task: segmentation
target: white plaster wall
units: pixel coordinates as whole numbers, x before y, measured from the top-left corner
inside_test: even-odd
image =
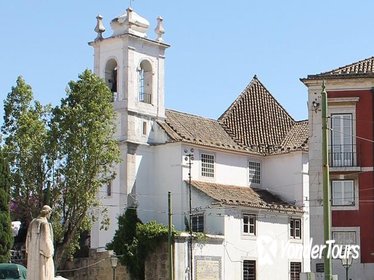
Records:
[[[305,198],[309,195],[303,190],[306,186],[305,177],[308,171],[307,163],[305,161],[305,156],[303,159],[303,152],[300,151],[284,154],[265,157],[262,162],[263,170],[263,174],[261,187],[265,188],[279,196],[286,201],[302,206]]]
[[[140,164],[144,167],[138,170],[136,186],[137,186],[138,208],[138,213],[143,222],[147,222],[151,220],[155,220],[166,225],[168,220],[168,192],[170,191],[172,195],[172,208],[174,213],[173,222],[178,229],[184,224],[183,216],[180,211],[185,203],[185,194],[182,188],[181,172],[182,168],[181,157],[181,143],[174,143],[165,145],[151,146],[147,157],[143,157],[142,160],[147,162]]]
[[[261,187],[267,189],[273,193],[279,195],[284,200],[297,205],[303,208],[304,213],[302,217],[302,228],[303,226],[302,235],[303,243],[309,242],[310,238],[310,221],[309,188],[309,176],[308,171],[309,167],[308,160],[308,154],[301,151],[294,152],[280,155],[268,156],[262,161],[263,165],[264,174]],[[303,271],[310,271],[310,265],[309,256],[306,257],[303,263]]]
[[[289,263],[292,261],[303,262],[309,262],[309,259],[303,259],[302,254],[298,256],[287,251],[287,246],[291,246],[297,251],[302,251],[303,245],[303,240],[295,240],[289,239],[289,220],[290,216],[285,213],[280,213],[265,211],[259,211],[249,209],[239,211],[233,210],[227,211],[225,227],[226,245],[226,259],[230,259],[232,263],[226,267],[231,274],[233,270],[238,273],[237,277],[241,277],[239,274],[242,271],[240,261],[244,259],[252,259],[256,260],[258,279],[273,279],[274,275],[277,275],[278,279],[288,279],[289,271]],[[241,233],[242,221],[242,213],[255,213],[257,216],[257,229],[256,236],[246,236]],[[229,269],[230,266],[234,266],[235,269]],[[241,279],[239,278],[230,278],[233,279]],[[293,216],[296,218],[299,216]]]
[[[215,235],[224,235],[225,217],[224,209],[218,207],[212,206],[213,199],[204,194],[196,189],[192,188],[192,214],[204,214],[204,232]],[[186,212],[186,216],[188,219],[189,210],[187,206]],[[188,188],[188,184],[186,184],[185,187]]]
[[[114,169],[116,176],[112,182],[112,195],[107,197],[107,186],[103,186],[101,187],[97,196],[100,202],[99,206],[91,210],[98,220],[94,222],[91,231],[91,248],[105,248],[106,244],[111,241],[118,227],[117,222],[118,216],[123,213],[127,203],[127,189],[124,178],[126,178],[127,174],[124,162],[122,162],[115,166]],[[107,216],[109,219],[109,225],[107,230],[101,228],[101,221]],[[120,148],[121,158],[124,159],[127,152],[127,145],[121,145]]]
[[[214,150],[209,148],[201,147],[195,147],[194,152],[194,159],[192,167],[192,175],[194,180],[219,183],[220,184],[224,184],[240,186],[249,186],[249,182],[248,163],[249,159],[261,162],[261,158],[254,156],[248,156],[248,154],[236,153],[231,153],[220,150]],[[200,158],[202,153],[211,154],[215,155],[215,173],[214,178],[207,177],[201,176],[201,162]],[[184,147],[188,150],[192,147],[188,146]],[[184,178],[188,178],[186,176]]]
[[[225,231],[224,240],[217,238],[198,244],[195,243],[193,251],[194,256],[220,257],[222,262],[222,279],[242,279],[242,270],[243,260],[247,259],[256,261],[257,279],[261,280],[276,279],[289,279],[289,270],[290,262],[302,262],[304,269],[305,263],[309,263],[309,259],[291,252],[291,247],[297,251],[302,252],[303,244],[303,240],[289,240],[289,217],[287,214],[249,209],[245,210],[229,209],[223,218]],[[187,243],[180,242],[175,244],[176,266],[176,279],[185,279],[186,275],[185,273],[188,265],[187,252]],[[256,236],[246,236],[241,234],[242,222],[241,218],[243,212],[248,213],[252,212],[258,215]]]

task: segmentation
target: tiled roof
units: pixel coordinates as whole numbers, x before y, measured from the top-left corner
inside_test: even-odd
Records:
[[[215,201],[214,205],[215,204],[219,204],[233,206],[241,206],[257,208],[268,209],[274,209],[278,211],[285,211],[302,212],[302,208],[291,204],[284,201],[277,196],[273,194],[266,190],[257,188],[235,186],[231,185],[227,185],[198,181],[191,181],[191,186],[207,195]]]
[[[295,124],[287,134],[285,138],[283,140],[280,146],[281,148],[279,149],[291,149],[295,150],[300,149],[307,149],[308,147],[308,143],[307,139],[308,135],[308,122],[309,121],[305,120],[304,121],[300,121],[295,123]]]
[[[239,144],[247,146],[256,145],[270,145],[279,146],[282,142],[284,138],[295,123],[293,119],[255,76],[251,82],[239,96],[224,113],[219,119],[219,121],[231,137]]]
[[[308,75],[307,79],[302,79],[302,80],[317,79],[325,78],[323,79],[340,78],[346,78],[369,77],[374,77],[374,57],[371,57],[366,59],[335,69],[315,75]]]
[[[166,112],[166,118],[165,122],[158,122],[161,126],[168,134],[171,139],[175,141],[182,141],[214,147],[220,147],[228,149],[245,150],[245,148],[238,145],[226,132],[219,123],[218,121],[198,116],[167,109]]]
[[[215,120],[171,110],[166,110],[166,120],[157,122],[168,135],[171,141],[180,141],[217,148],[243,151],[265,155],[307,149],[308,129],[307,121],[300,122],[296,122],[275,99],[255,76],[253,80],[218,120]]]

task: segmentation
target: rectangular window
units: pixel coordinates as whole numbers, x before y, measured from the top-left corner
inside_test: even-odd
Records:
[[[252,260],[244,260],[243,263],[243,280],[256,280],[256,261]]]
[[[214,177],[214,164],[215,158],[214,160],[214,155],[210,154],[201,154],[201,175],[205,177]]]
[[[107,184],[107,195],[109,198],[112,194],[112,183],[111,182]]]
[[[300,239],[301,237],[301,219],[292,219],[294,218],[290,219],[290,237],[296,239]]]
[[[143,126],[142,131],[143,135],[146,135],[147,133],[147,122],[143,121]]]
[[[353,125],[352,114],[332,114],[331,117],[331,165],[335,167],[354,166],[354,160],[353,139]]]
[[[256,215],[252,214],[244,214],[243,217],[243,233],[245,234],[252,235],[256,235]]]
[[[251,183],[260,184],[261,182],[261,166],[259,162],[257,162],[249,161],[249,182]]]
[[[197,215],[193,215],[192,218],[192,231],[195,232],[204,232],[204,216],[203,214],[199,214]]]
[[[301,267],[301,263],[299,262],[291,262],[290,265],[290,280],[300,280]]]
[[[335,206],[354,206],[355,204],[355,198],[354,181],[352,180],[333,180],[331,183],[332,192],[331,190],[332,198],[332,205]]]

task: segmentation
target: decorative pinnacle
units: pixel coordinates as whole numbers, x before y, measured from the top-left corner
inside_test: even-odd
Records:
[[[158,21],[156,28],[155,27],[155,32],[157,35],[156,41],[161,42],[163,42],[163,38],[162,37],[165,32],[165,30],[163,26],[163,19],[160,15],[158,18],[157,16],[157,23]]]
[[[99,40],[103,39],[102,33],[104,33],[106,29],[105,28],[102,21],[103,17],[100,15],[99,15],[95,18],[97,19],[97,23],[95,28],[94,31],[98,34],[95,40]]]

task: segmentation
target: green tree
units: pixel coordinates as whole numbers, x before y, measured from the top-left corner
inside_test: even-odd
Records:
[[[16,208],[12,213],[13,218],[28,223],[31,219],[37,215],[40,209],[45,202],[45,193],[50,182],[48,179],[50,169],[47,163],[47,142],[48,138],[47,123],[49,116],[49,106],[44,107],[38,102],[33,102],[33,96],[31,87],[26,83],[22,77],[18,77],[16,84],[8,95],[4,103],[4,123],[2,127],[3,136],[5,141],[4,146],[4,151],[10,164],[12,193],[12,200]]]
[[[112,241],[107,244],[107,250],[113,250],[118,255],[121,263],[126,266],[132,278],[132,279],[141,280],[145,279],[145,263],[147,256],[155,250],[162,242],[167,240],[168,234],[168,228],[163,225],[153,221],[144,224],[139,220],[135,209],[129,208],[118,218],[118,228],[116,231]],[[175,235],[176,231],[173,231],[173,235]]]
[[[141,264],[139,259],[137,256],[138,244],[138,240],[136,235],[136,231],[137,225],[140,221],[137,216],[136,209],[128,208],[123,215],[118,216],[118,228],[116,231],[112,241],[107,244],[107,250],[114,250],[117,255],[121,256],[119,259],[122,264],[126,266],[129,272],[134,279],[141,279]]]
[[[112,104],[112,95],[105,82],[87,69],[79,77],[79,81],[70,81],[67,92],[67,97],[62,100],[61,106],[54,108],[51,123],[51,141],[50,150],[56,153],[52,156],[55,160],[54,173],[54,185],[59,191],[59,196],[55,202],[54,209],[59,214],[54,217],[61,223],[56,223],[58,243],[55,260],[58,266],[65,256],[74,252],[78,245],[79,235],[84,231],[90,229],[92,219],[88,214],[90,209],[97,204],[97,196],[100,186],[107,185],[114,178],[113,165],[119,161],[119,150],[117,142],[114,138],[114,110]]]
[[[10,258],[10,250],[13,243],[13,239],[11,227],[11,223],[9,207],[10,199],[10,178],[8,165],[7,161],[0,150],[0,263],[5,262],[9,262]]]
[[[108,184],[114,178],[113,165],[120,160],[118,145],[114,137],[114,112],[111,100],[112,96],[110,91],[103,80],[94,75],[91,71],[86,70],[79,77],[78,81],[71,81],[68,85],[67,96],[61,100],[61,105],[52,109],[33,100],[31,88],[20,76],[4,103],[5,114],[2,129],[4,140],[3,147],[10,161],[12,198],[15,206],[14,216],[27,223],[38,214],[43,204],[49,204],[53,209],[52,220],[56,245],[55,261],[57,268],[62,265],[65,257],[72,255],[79,246],[79,237],[82,232],[89,230],[95,215],[89,211],[99,204],[96,196],[100,186]]]

